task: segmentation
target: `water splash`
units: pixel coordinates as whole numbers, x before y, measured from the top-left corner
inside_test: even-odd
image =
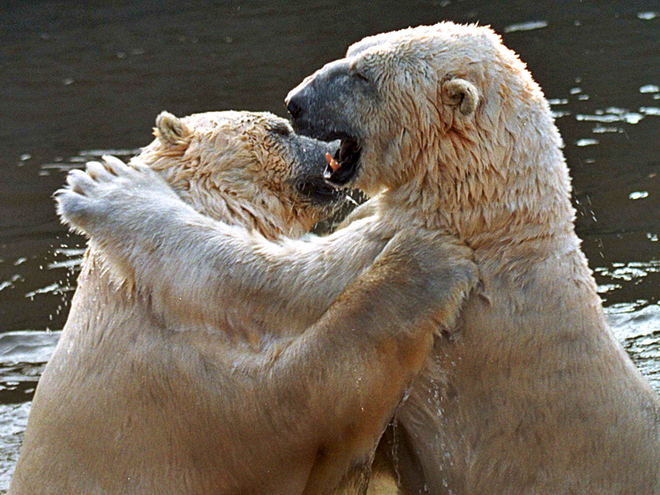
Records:
[[[18,457],[20,446],[22,444],[23,436],[27,423],[31,404],[30,401],[18,404],[0,404],[0,492],[4,493],[4,489],[8,488]]]
[[[631,303],[622,303],[613,305],[605,309],[608,320],[616,336],[623,344],[638,368],[646,377],[656,390],[660,390],[660,304],[649,304],[644,299]],[[656,266],[656,270],[660,272],[660,261]]]
[[[61,294],[75,290],[75,287],[61,285],[59,281],[49,285],[48,286],[31,291],[25,294],[25,297],[32,299],[36,296],[42,294]]]
[[[49,270],[64,268],[71,270],[79,269],[82,264],[85,251],[86,253],[86,248],[73,248],[62,247],[54,249],[53,253],[55,257],[63,256],[65,259],[51,262],[46,265]]]

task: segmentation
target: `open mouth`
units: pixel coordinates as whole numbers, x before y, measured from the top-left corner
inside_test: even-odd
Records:
[[[331,183],[338,186],[342,186],[348,183],[356,174],[359,168],[362,149],[359,143],[356,139],[349,137],[341,138],[341,144],[333,156],[328,153],[326,157],[328,164],[323,175],[326,180]]]
[[[297,185],[297,190],[315,204],[320,206],[327,205],[332,205],[337,203],[344,199],[346,195],[343,190],[339,190],[318,176],[301,183]]]

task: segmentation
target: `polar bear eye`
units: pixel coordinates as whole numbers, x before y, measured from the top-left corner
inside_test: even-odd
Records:
[[[364,82],[369,83],[372,81],[363,73],[361,72],[354,72],[354,76],[358,79]]]
[[[291,130],[288,125],[284,124],[285,123],[281,123],[273,126],[270,130],[272,133],[283,137],[287,137],[291,134]]]

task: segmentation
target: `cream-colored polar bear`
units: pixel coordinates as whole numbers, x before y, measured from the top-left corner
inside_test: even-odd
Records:
[[[345,494],[365,489],[375,445],[407,387],[422,367],[438,320],[449,324],[476,275],[468,250],[450,239],[413,228],[397,233],[378,228],[368,219],[357,230],[315,242],[307,254],[298,252],[285,238],[272,245],[265,240],[299,236],[330,210],[340,194],[321,177],[330,146],[293,134],[288,122],[269,114],[218,112],[179,119],[164,113],[157,120],[156,139],[128,167],[112,157],[70,175],[70,189],[61,192],[59,200],[64,216],[83,228],[88,224],[81,215],[94,195],[103,195],[104,185],[130,173],[135,180],[122,182],[123,191],[132,197],[108,215],[122,222],[130,212],[144,211],[148,216],[126,221],[149,243],[145,251],[135,253],[166,279],[173,270],[182,275],[161,293],[141,289],[140,271],[145,266],[132,266],[108,254],[112,243],[93,238],[85,260],[64,332],[37,388],[18,465],[9,491],[11,495],[110,495],[329,494],[341,483]],[[246,276],[243,269],[256,261],[249,255],[205,260],[220,268],[238,273],[215,291],[189,284],[191,276],[204,278],[205,261],[195,257],[217,238],[210,217],[223,220],[240,244],[262,244],[262,251],[253,255],[273,259],[265,271]],[[312,281],[327,276],[333,280],[323,291],[308,292],[308,280],[298,279],[276,294],[271,292],[296,264],[309,267]],[[184,226],[178,246],[165,245],[160,215]],[[327,300],[334,301],[322,317],[305,315],[306,305],[328,307]],[[308,295],[291,306],[286,299],[298,291]],[[167,192],[160,199],[147,191],[157,185]],[[188,238],[183,230],[192,228],[198,236]],[[357,255],[345,260],[345,249],[352,249]],[[164,247],[170,257],[158,255]],[[130,238],[121,243],[129,249]]]
[[[342,139],[342,144],[326,174],[332,182],[360,187],[376,196],[355,215],[391,228],[417,225],[439,232],[448,232],[474,250],[481,277],[481,290],[473,291],[455,326],[437,330],[432,354],[406,402],[397,410],[394,440],[397,455],[392,455],[405,490],[414,493],[486,495],[490,494],[660,494],[660,406],[658,398],[630,360],[607,326],[593,279],[574,231],[568,171],[561,151],[561,140],[542,92],[520,60],[489,28],[443,23],[369,37],[351,47],[343,59],[328,64],[290,93],[287,102],[298,130],[321,139]],[[261,257],[263,244],[239,245],[234,234],[220,225],[194,255],[204,268],[197,273],[159,272],[141,259],[172,258],[170,250],[183,237],[202,236],[187,223],[162,218],[159,249],[151,249],[137,228],[146,212],[121,212],[122,220],[109,221],[107,212],[133,196],[110,183],[92,201],[96,207],[83,214],[92,238],[128,240],[127,247],[117,240],[109,249],[139,271],[139,282],[161,294],[180,277],[212,293],[230,277],[248,279],[248,292],[254,272],[267,273],[269,263],[290,261],[272,250],[272,257]],[[320,291],[336,281],[330,276],[316,278],[312,266],[291,263],[289,274],[269,287],[289,302]],[[210,261],[240,255],[251,260],[239,270],[219,266]],[[302,241],[290,245],[302,255],[318,249],[314,243]],[[285,289],[302,276],[306,281],[306,290],[292,294]],[[351,243],[343,259],[353,261],[358,254]],[[319,318],[332,298],[316,307]],[[158,198],[165,193],[150,189]]]

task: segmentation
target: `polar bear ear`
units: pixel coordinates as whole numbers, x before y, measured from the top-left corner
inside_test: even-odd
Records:
[[[442,99],[444,103],[454,106],[459,106],[461,113],[465,116],[469,116],[475,112],[479,103],[479,94],[475,85],[465,79],[457,78],[453,78],[447,80],[442,83]]]
[[[156,127],[153,133],[165,144],[176,145],[187,144],[190,131],[181,120],[169,112],[163,111],[158,116],[156,120]]]

